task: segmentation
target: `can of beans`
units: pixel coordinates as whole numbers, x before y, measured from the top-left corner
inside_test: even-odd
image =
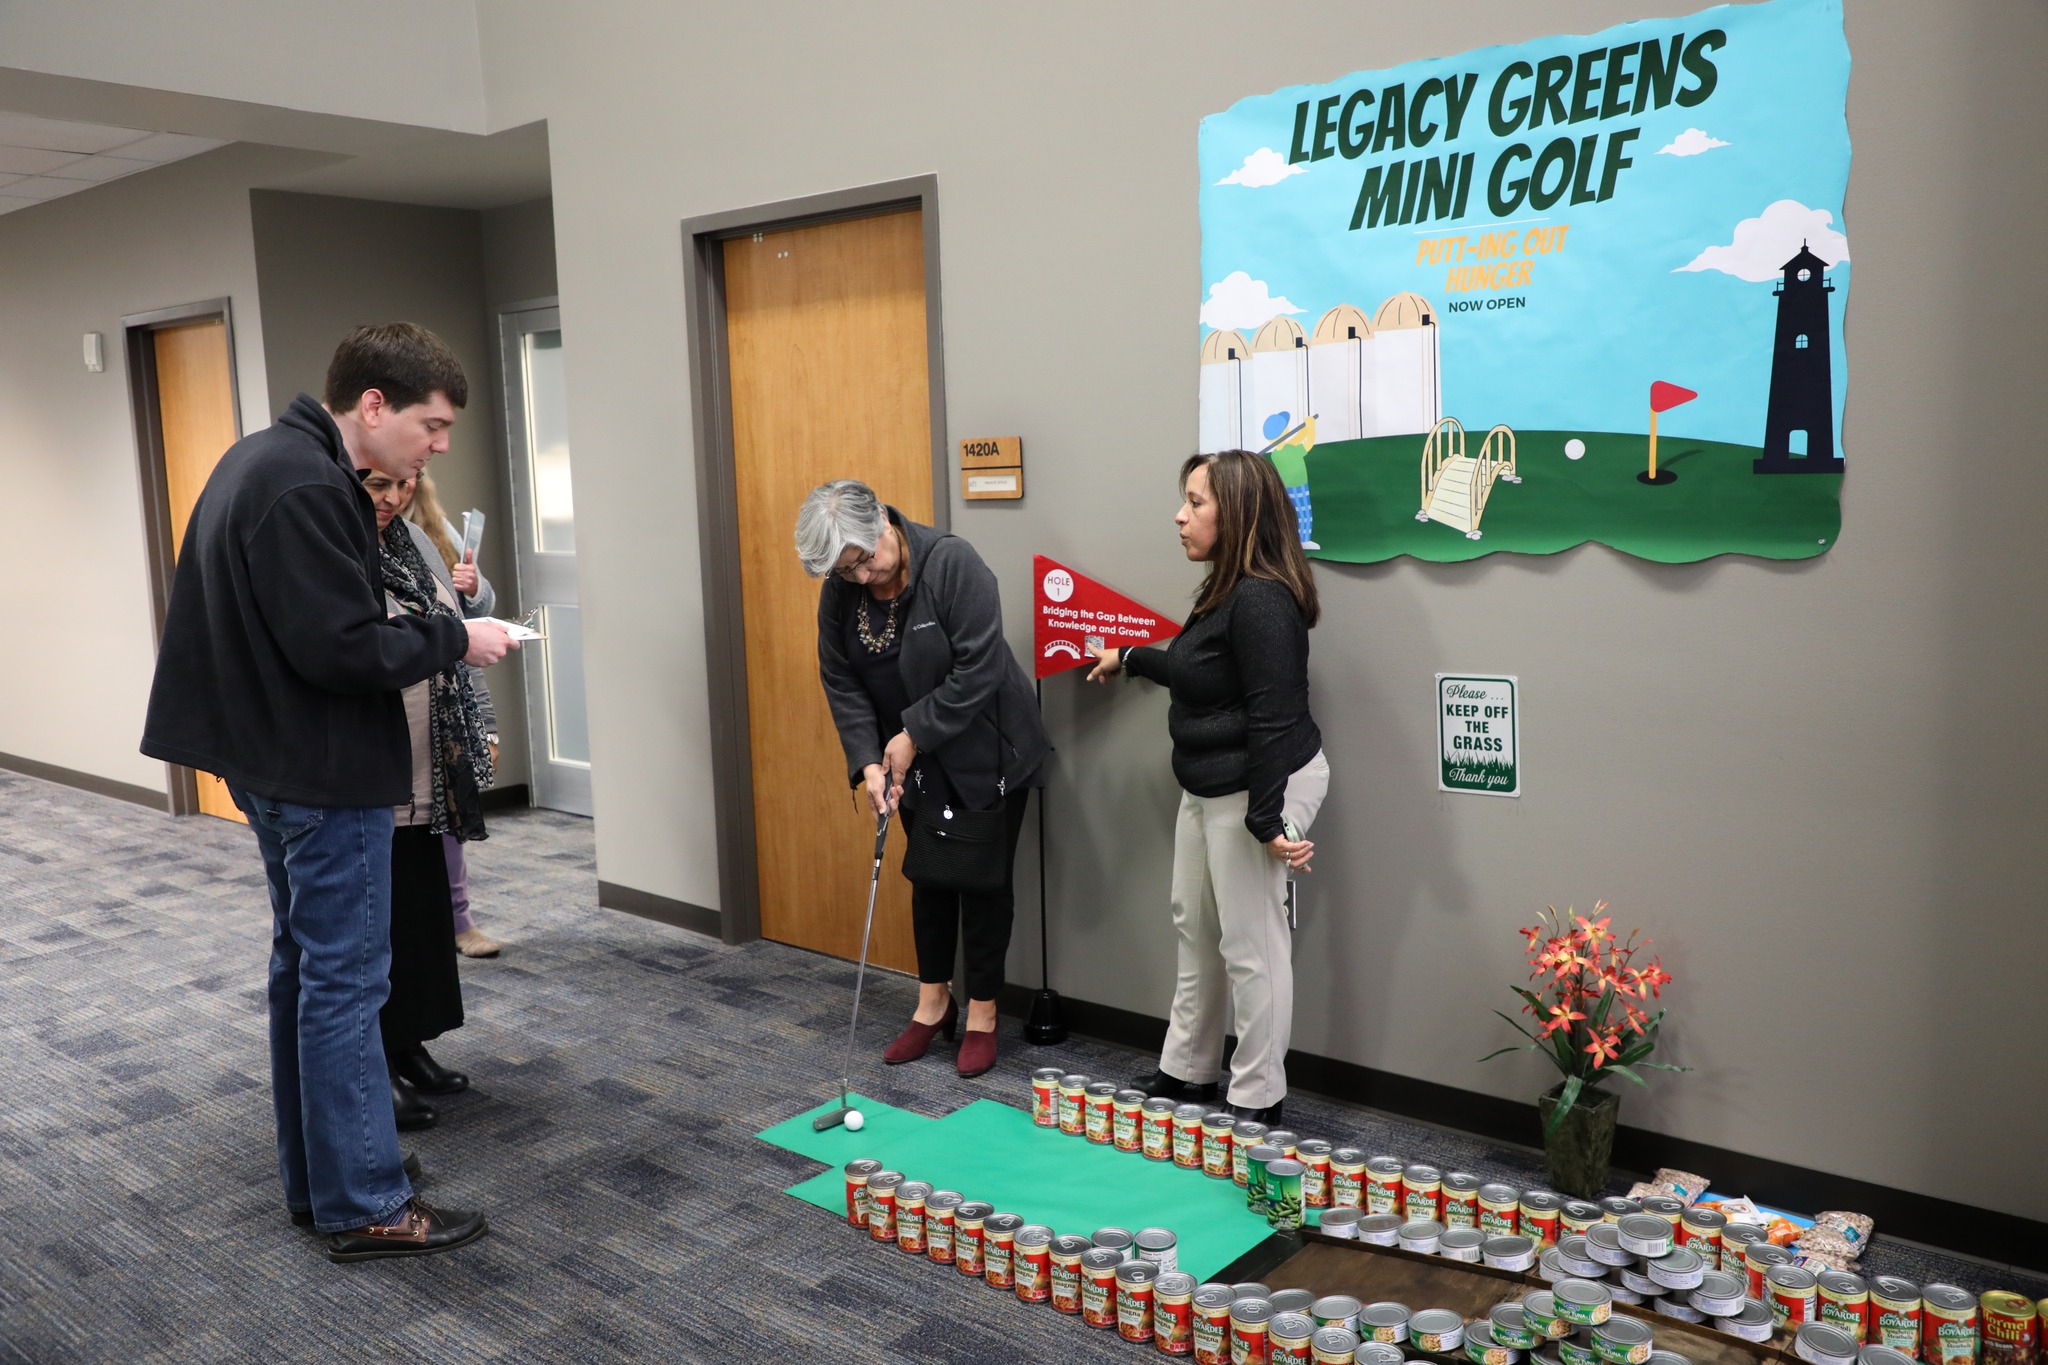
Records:
[[[1768,1302],[1768,1294],[1765,1277],[1769,1270],[1792,1261],[1792,1253],[1785,1248],[1765,1241],[1749,1243],[1744,1252],[1744,1266],[1748,1277],[1751,1297]]]
[[[1409,1337],[1409,1324],[1412,1314],[1408,1306],[1392,1301],[1380,1301],[1366,1306],[1361,1310],[1359,1331],[1362,1337],[1373,1342],[1396,1345],[1407,1341]]]
[[[1141,1107],[1141,1151],[1145,1158],[1160,1161],[1170,1160],[1172,1156],[1174,1102],[1168,1098],[1156,1097],[1145,1100]]]
[[[1052,1228],[1042,1225],[1026,1225],[1016,1231],[1013,1247],[1013,1277],[1016,1296],[1023,1302],[1048,1302],[1051,1297],[1051,1246],[1054,1236]]]
[[[1327,1326],[1318,1328],[1311,1340],[1311,1361],[1318,1365],[1352,1365],[1356,1358],[1355,1353],[1360,1343],[1356,1333],[1340,1327]]]
[[[1683,1201],[1666,1195],[1646,1195],[1638,1201],[1642,1212],[1662,1218],[1675,1228],[1680,1221],[1683,1213],[1687,1206]]]
[[[1303,1186],[1304,1166],[1297,1160],[1284,1157],[1266,1162],[1265,1186],[1268,1224],[1278,1231],[1298,1230],[1304,1221]]]
[[[1599,1205],[1590,1201],[1577,1199],[1564,1201],[1559,1214],[1559,1237],[1584,1234],[1592,1227],[1604,1221],[1604,1214]]]
[[[1191,1331],[1194,1359],[1198,1365],[1228,1365],[1230,1345],[1230,1309],[1235,1296],[1229,1285],[1217,1283],[1201,1285],[1192,1297]]]
[[[900,1172],[884,1170],[876,1172],[869,1177],[867,1187],[869,1214],[869,1233],[873,1240],[893,1243],[896,1239],[896,1192],[905,1181],[905,1176]]]
[[[1268,1324],[1268,1359],[1272,1365],[1311,1365],[1311,1343],[1316,1330],[1313,1319],[1304,1312],[1276,1312]]]
[[[1337,1294],[1320,1297],[1312,1301],[1309,1313],[1319,1327],[1337,1326],[1355,1333],[1358,1329],[1360,1316],[1364,1305],[1360,1300],[1350,1295]]]
[[[1024,1225],[1021,1216],[999,1212],[988,1216],[983,1223],[983,1278],[989,1286],[1004,1289],[1014,1289],[1016,1278],[1015,1255],[1015,1238]]]
[[[1401,1229],[1406,1225],[1399,1215],[1392,1213],[1362,1215],[1357,1226],[1357,1240],[1375,1245],[1392,1246],[1399,1244]]]
[[[1325,1209],[1320,1213],[1319,1230],[1326,1236],[1355,1241],[1363,1214],[1357,1207]]]
[[[1465,1324],[1461,1314],[1447,1309],[1425,1309],[1413,1314],[1409,1322],[1409,1339],[1417,1350],[1428,1353],[1448,1353],[1457,1351],[1462,1344]]]
[[[1192,1275],[1176,1271],[1162,1271],[1155,1281],[1153,1289],[1153,1312],[1154,1344],[1159,1354],[1171,1356],[1192,1356],[1194,1349],[1192,1299],[1198,1284]]]
[[[1305,1208],[1324,1209],[1331,1207],[1330,1179],[1332,1146],[1329,1142],[1317,1139],[1306,1139],[1297,1144],[1295,1157],[1303,1166],[1303,1202]]]
[[[1121,1251],[1100,1247],[1095,1247],[1083,1253],[1080,1259],[1082,1316],[1084,1322],[1090,1327],[1109,1328],[1116,1325],[1116,1270],[1124,1262]]]
[[[1951,1285],[1931,1284],[1922,1288],[1922,1358],[1926,1365],[1974,1365],[1979,1344],[1980,1320],[1978,1301],[1965,1291]]]
[[[1088,1238],[1073,1234],[1055,1236],[1050,1246],[1050,1300],[1056,1311],[1077,1315],[1082,1312],[1082,1258],[1092,1248]]]
[[[1270,1303],[1265,1298],[1253,1296],[1235,1299],[1230,1307],[1230,1347],[1229,1358],[1233,1365],[1262,1365],[1270,1359],[1270,1324],[1274,1315]]]
[[[1612,1317],[1593,1329],[1592,1344],[1595,1355],[1607,1365],[1645,1365],[1653,1347],[1653,1331],[1647,1322],[1635,1317]]]
[[[1204,1115],[1201,1121],[1200,1136],[1200,1165],[1205,1174],[1215,1178],[1228,1179],[1232,1177],[1233,1157],[1233,1132],[1236,1122],[1235,1116],[1227,1111],[1216,1111]]]
[[[1112,1134],[1112,1142],[1117,1151],[1138,1152],[1142,1150],[1142,1107],[1147,1097],[1142,1090],[1126,1089],[1117,1092],[1114,1098]]]
[[[1519,1191],[1507,1184],[1499,1182],[1482,1183],[1477,1192],[1477,1226],[1490,1237],[1517,1235],[1519,1229]]]
[[[1765,1273],[1766,1301],[1772,1311],[1776,1326],[1781,1330],[1796,1332],[1801,1325],[1815,1320],[1817,1308],[1817,1283],[1815,1275],[1802,1267],[1786,1263],[1772,1265]]]
[[[925,1255],[928,1248],[926,1221],[926,1201],[934,1191],[930,1183],[919,1181],[905,1181],[896,1191],[896,1243],[899,1249],[910,1254]]]
[[[1448,1228],[1477,1228],[1479,1219],[1479,1192],[1482,1182],[1475,1176],[1462,1172],[1451,1172],[1442,1177],[1440,1202],[1442,1211],[1439,1216]]]
[[[958,1192],[938,1189],[925,1200],[925,1211],[927,1256],[936,1263],[952,1263],[955,1259],[956,1220],[957,1212],[964,1200]]]
[[[1238,1120],[1234,1126],[1232,1137],[1232,1179],[1242,1189],[1248,1182],[1248,1154],[1251,1148],[1263,1144],[1269,1130],[1267,1126],[1251,1120]]]
[[[1533,1190],[1522,1193],[1518,1206],[1519,1232],[1535,1240],[1539,1247],[1554,1245],[1559,1237],[1559,1220],[1563,1203],[1562,1197],[1550,1191]]]
[[[1247,1178],[1245,1189],[1247,1210],[1263,1218],[1269,1213],[1266,1185],[1268,1162],[1285,1159],[1282,1149],[1261,1143],[1248,1149],[1246,1166]]]
[[[1135,1236],[1129,1230],[1114,1226],[1105,1226],[1094,1231],[1090,1238],[1092,1246],[1117,1252],[1119,1259],[1134,1259],[1136,1255],[1134,1248]]]
[[[1334,1149],[1330,1157],[1330,1206],[1337,1209],[1364,1208],[1364,1190],[1365,1154],[1354,1146]]]
[[[1381,1214],[1398,1214],[1402,1211],[1403,1175],[1404,1163],[1397,1158],[1389,1156],[1377,1156],[1369,1159],[1365,1166],[1365,1207],[1368,1213]]]
[[[1100,1081],[1091,1083],[1084,1089],[1084,1135],[1089,1142],[1109,1146],[1113,1137],[1115,1095],[1119,1087],[1113,1082]]]
[[[1716,1209],[1693,1206],[1686,1208],[1681,1215],[1677,1230],[1677,1245],[1690,1249],[1701,1256],[1707,1270],[1719,1269],[1720,1263],[1721,1233],[1727,1222],[1726,1217]]]
[[[1849,1335],[1859,1347],[1869,1340],[1870,1298],[1866,1282],[1858,1276],[1842,1271],[1828,1270],[1817,1273],[1817,1320]]]
[[[1640,1201],[1622,1196],[1609,1196],[1599,1200],[1605,1221],[1618,1222],[1621,1217],[1642,1212]]]
[[[1482,1263],[1485,1236],[1475,1227],[1457,1227],[1444,1230],[1439,1239],[1438,1254],[1446,1259],[1466,1263]]]
[[[1189,1103],[1178,1106],[1173,1112],[1172,1119],[1173,1129],[1172,1158],[1176,1166],[1186,1169],[1200,1168],[1203,1119],[1206,1113],[1202,1105]]]
[[[1177,1271],[1177,1237],[1171,1230],[1160,1227],[1142,1229],[1136,1234],[1133,1244],[1136,1258],[1153,1263],[1163,1272]]]
[[[1033,1123],[1040,1127],[1057,1127],[1061,1071],[1056,1068],[1046,1067],[1034,1070],[1031,1075]]]
[[[882,1169],[879,1161],[864,1158],[848,1162],[844,1168],[847,1222],[850,1226],[865,1230],[870,1220],[867,1187],[870,1178]]]
[[[1409,1222],[1430,1221],[1441,1221],[1443,1206],[1442,1174],[1439,1168],[1425,1163],[1411,1163],[1403,1168],[1401,1179],[1402,1204],[1399,1210]]]
[[[1899,1277],[1879,1275],[1870,1280],[1869,1341],[1917,1358],[1920,1350],[1922,1331],[1922,1299],[1919,1285]]]
[[[985,1221],[994,1211],[992,1205],[983,1201],[965,1201],[955,1209],[954,1268],[964,1275],[980,1277],[984,1270]]]
[[[1059,1084],[1058,1124],[1060,1131],[1069,1135],[1084,1135],[1086,1123],[1086,1091],[1092,1079],[1079,1073],[1061,1076]]]
[[[1126,1340],[1137,1342],[1150,1342],[1154,1336],[1154,1300],[1155,1284],[1161,1273],[1156,1265],[1148,1261],[1134,1260],[1121,1263],[1115,1270],[1115,1311],[1118,1334]]]
[[[2038,1342],[2035,1304],[2024,1296],[2016,1293],[1995,1290],[1984,1293],[1979,1300],[1983,1365],[2032,1365]]]

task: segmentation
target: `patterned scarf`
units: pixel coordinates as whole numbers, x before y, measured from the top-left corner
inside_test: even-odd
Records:
[[[495,777],[479,709],[467,669],[459,663],[427,680],[432,807],[430,827],[434,832],[451,834],[463,842],[487,838],[479,793],[493,784]],[[395,520],[380,540],[383,585],[405,610],[419,616],[460,615],[438,597],[435,578],[410,531]]]

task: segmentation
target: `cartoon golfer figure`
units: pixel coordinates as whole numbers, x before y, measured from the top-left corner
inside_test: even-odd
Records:
[[[1289,427],[1290,413],[1283,411],[1270,415],[1263,424],[1262,433],[1269,443],[1263,452],[1273,461],[1296,511],[1299,537],[1304,550],[1316,550],[1322,548],[1312,539],[1313,515],[1306,456],[1315,443],[1315,416],[1309,414],[1300,424]]]

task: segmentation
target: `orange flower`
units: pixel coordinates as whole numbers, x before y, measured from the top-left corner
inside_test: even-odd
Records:
[[[1618,1035],[1611,1031],[1605,1034],[1595,1034],[1583,1050],[1595,1058],[1594,1065],[1596,1069],[1618,1055]]]
[[[1578,929],[1574,936],[1595,947],[1604,940],[1613,937],[1608,927],[1612,917],[1604,917],[1595,922],[1584,916],[1575,916]],[[1595,913],[1604,906],[1604,902],[1595,908]]]
[[[1570,1009],[1569,1003],[1550,1006],[1549,1012],[1550,1016],[1541,1026],[1540,1035],[1546,1037],[1558,1030],[1569,1031],[1572,1023],[1587,1018],[1584,1013]]]

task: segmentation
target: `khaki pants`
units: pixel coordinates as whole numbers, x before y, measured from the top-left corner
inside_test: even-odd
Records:
[[[1262,1109],[1282,1100],[1287,1090],[1284,1062],[1291,1036],[1293,989],[1290,934],[1284,904],[1286,869],[1244,826],[1249,793],[1201,798],[1184,792],[1176,823],[1172,901],[1178,940],[1178,975],[1160,1069],[1196,1085],[1219,1080],[1227,1021],[1238,1038],[1227,1095],[1230,1104]],[[1330,767],[1321,751],[1287,780],[1283,811],[1306,836],[1327,793]]]

